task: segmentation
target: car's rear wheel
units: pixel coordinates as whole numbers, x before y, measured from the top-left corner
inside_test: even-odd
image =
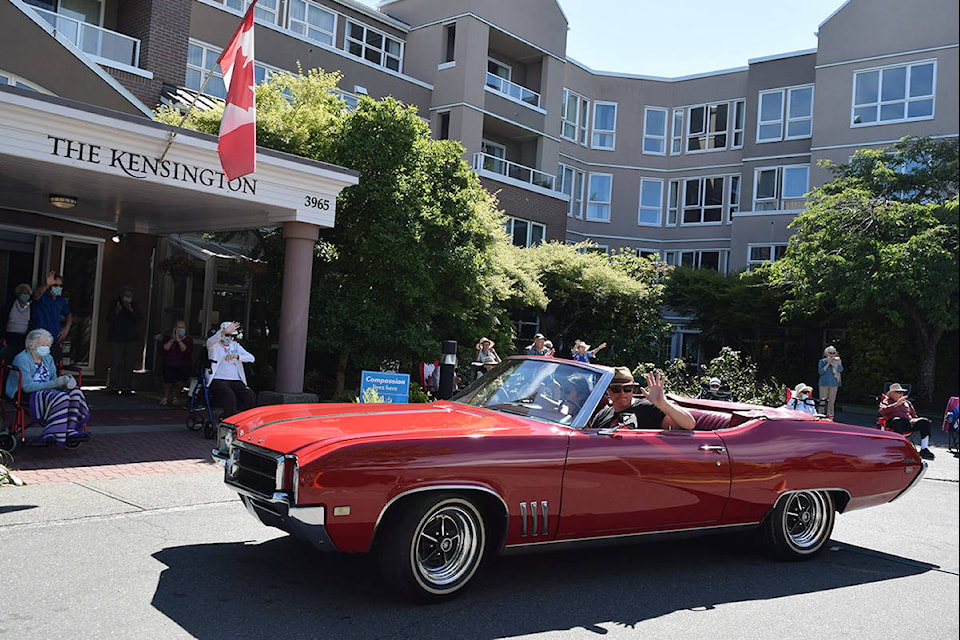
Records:
[[[835,511],[833,501],[829,493],[822,491],[797,491],[782,497],[769,515],[764,524],[763,530],[764,538],[772,552],[781,559],[794,560],[809,558],[821,551],[829,539],[835,522]]]
[[[384,579],[391,587],[416,600],[429,602],[444,600],[460,592],[470,581],[481,562],[486,542],[485,524],[480,511],[472,501],[464,497],[445,493],[425,495],[396,506],[380,536],[377,547],[378,559]]]

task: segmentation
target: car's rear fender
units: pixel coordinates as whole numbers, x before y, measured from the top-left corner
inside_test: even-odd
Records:
[[[470,499],[480,510],[487,528],[488,551],[498,552],[504,545],[508,527],[509,518],[507,504],[503,497],[491,488],[473,484],[439,484],[410,489],[395,496],[383,507],[377,519],[371,541],[371,549],[376,546],[378,537],[393,514],[402,511],[405,503],[428,492],[454,495]]]

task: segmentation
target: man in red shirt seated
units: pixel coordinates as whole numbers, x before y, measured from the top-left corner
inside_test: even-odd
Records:
[[[898,383],[893,383],[881,399],[879,410],[889,429],[902,434],[916,431],[920,433],[921,439],[920,457],[926,460],[933,460],[936,456],[928,449],[931,430],[929,419],[918,416],[912,404],[908,399],[907,391]]]

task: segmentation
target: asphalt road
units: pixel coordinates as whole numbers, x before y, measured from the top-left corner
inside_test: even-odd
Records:
[[[325,556],[255,521],[222,485],[218,471],[0,488],[0,573],[4,594],[0,599],[0,637],[38,640],[50,638],[273,638],[447,640],[626,638],[856,639],[957,638],[960,585],[958,581],[958,460],[941,449],[927,476],[914,491],[892,504],[839,516],[830,548],[810,562],[778,563],[763,555],[753,537],[742,535],[498,558],[486,564],[469,591],[452,602],[422,608],[399,602],[382,588],[370,558]]]

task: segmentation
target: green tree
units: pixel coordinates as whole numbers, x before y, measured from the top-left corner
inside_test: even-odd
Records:
[[[915,340],[920,375],[919,396],[927,401],[932,398],[938,344],[945,332],[957,331],[960,290],[958,286],[958,257],[957,138],[947,140],[905,139],[890,149],[858,151],[848,165],[827,165],[837,177],[811,193],[807,208],[790,224],[795,231],[784,258],[770,266],[772,282],[790,288],[791,296],[781,308],[786,317],[837,312],[851,317],[871,315],[905,331]]]

